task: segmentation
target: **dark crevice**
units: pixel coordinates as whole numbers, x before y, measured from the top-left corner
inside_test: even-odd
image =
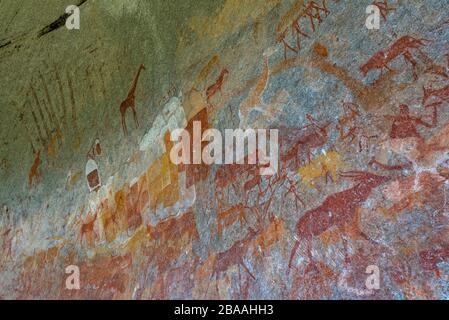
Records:
[[[38,35],[38,39],[39,38],[51,32],[56,30],[65,25],[65,23],[70,14],[66,13],[64,13],[64,14],[54,21],[39,31]],[[79,7],[84,4],[88,0],[80,0],[78,4],[76,5]]]
[[[0,44],[0,49],[5,47],[11,44],[12,43],[10,40],[5,43],[3,44]]]

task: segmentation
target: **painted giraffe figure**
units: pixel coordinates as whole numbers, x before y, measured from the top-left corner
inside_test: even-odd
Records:
[[[135,93],[138,81],[141,71],[146,69],[144,65],[142,64],[141,64],[134,79],[132,86],[126,98],[121,104],[120,106],[121,120],[122,127],[125,135],[128,133],[126,123],[126,112],[128,108],[132,108],[134,120],[136,124],[136,127],[139,127],[139,124],[135,108]]]
[[[39,171],[39,167],[41,163],[41,160],[40,155],[41,151],[40,150],[35,154],[35,158],[31,168],[30,169],[28,178],[29,183],[29,187],[31,188],[33,183],[33,179],[35,180],[40,178],[41,176]]]

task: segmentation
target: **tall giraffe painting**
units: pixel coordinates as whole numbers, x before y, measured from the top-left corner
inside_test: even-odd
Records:
[[[132,108],[134,120],[137,128],[140,125],[137,118],[137,114],[135,108],[135,93],[139,77],[142,70],[145,70],[145,65],[141,64],[134,79],[132,86],[126,98],[121,104],[120,106],[121,120],[122,127],[125,135],[127,135],[126,116],[126,112],[128,108]]]

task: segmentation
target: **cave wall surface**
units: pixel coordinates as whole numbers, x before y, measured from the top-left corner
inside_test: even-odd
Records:
[[[1,0],[0,5],[0,134],[0,299],[14,299],[449,299],[448,181],[449,177],[449,6],[446,0],[355,0],[108,0],[65,0],[25,1]],[[279,164],[276,175],[260,175],[258,164],[175,164],[169,156],[174,144],[169,135],[180,127],[191,132],[198,121],[203,129],[278,129]],[[80,30],[66,29],[65,7],[75,4],[80,8]],[[380,30],[369,30],[365,25],[369,4],[379,9]],[[79,267],[80,289],[67,288],[68,266]],[[98,188],[89,189],[87,173],[97,167]],[[377,276],[378,286],[365,285]]]

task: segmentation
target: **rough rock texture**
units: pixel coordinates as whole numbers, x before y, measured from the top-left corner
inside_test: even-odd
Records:
[[[121,299],[201,298],[298,299],[449,299],[448,183],[449,175],[449,28],[447,0],[374,1],[380,11],[380,31],[365,28],[366,8],[373,1],[317,0],[167,0],[94,0],[80,1],[81,29],[54,28],[71,0],[31,1],[4,0],[0,2],[0,71],[2,78],[0,96],[1,115],[0,130],[0,298],[80,298]],[[270,128],[279,130],[279,172],[274,176],[261,176],[253,165],[175,165],[170,160],[170,132],[177,128],[192,128],[193,121],[201,121],[202,129]],[[66,289],[66,268],[69,264],[80,267],[80,290]],[[89,190],[85,167],[98,166],[100,187]],[[379,271],[379,289],[366,288],[367,269]],[[207,89],[216,83],[216,95]],[[126,99],[131,87],[135,94]]]

